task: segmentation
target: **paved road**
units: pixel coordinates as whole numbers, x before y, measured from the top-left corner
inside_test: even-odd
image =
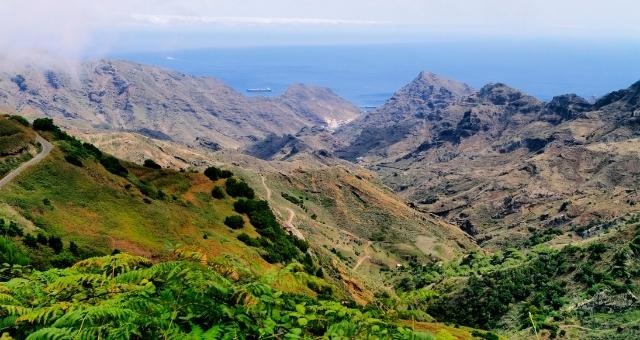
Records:
[[[40,153],[31,159],[23,163],[17,168],[13,170],[3,177],[0,181],[0,190],[28,168],[38,163],[47,157],[53,148],[52,144],[50,143],[40,136],[37,136],[36,141],[42,145],[42,149]]]

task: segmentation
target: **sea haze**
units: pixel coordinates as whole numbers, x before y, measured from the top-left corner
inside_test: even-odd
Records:
[[[566,93],[576,93],[588,99],[600,96],[613,90],[627,87],[640,79],[640,43],[598,43],[555,41],[513,42],[500,41],[491,42],[456,41],[377,45],[268,47],[211,49],[137,54],[116,54],[109,56],[177,70],[189,74],[217,77],[242,93],[248,88],[272,88],[272,95],[278,95],[292,83],[303,83],[330,87],[338,94],[360,106],[367,107],[379,106],[397,90],[411,80],[423,69],[467,83],[476,88],[491,82],[502,82],[544,100]]]

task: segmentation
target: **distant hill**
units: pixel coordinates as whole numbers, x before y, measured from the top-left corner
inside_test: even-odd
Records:
[[[271,134],[295,133],[305,127],[320,125],[336,127],[354,119],[360,115],[359,109],[336,95],[330,90],[313,86],[293,85],[281,96],[272,98],[246,97],[213,78],[197,77],[153,67],[123,61],[101,60],[63,68],[44,69],[36,66],[28,66],[0,72],[0,108],[34,118],[43,116],[52,117],[63,126],[80,128],[84,131],[109,130],[134,131],[158,139],[172,139],[182,143],[211,149],[244,147]]]

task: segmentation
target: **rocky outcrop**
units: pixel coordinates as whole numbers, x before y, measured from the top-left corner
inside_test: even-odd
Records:
[[[589,111],[593,106],[583,98],[574,94],[568,94],[566,95],[556,96],[548,103],[545,106],[542,119],[554,124],[559,124],[559,123],[577,118],[582,117],[584,112]]]

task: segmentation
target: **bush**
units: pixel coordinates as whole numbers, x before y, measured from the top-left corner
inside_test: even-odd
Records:
[[[103,165],[106,170],[114,174],[122,177],[126,177],[128,174],[128,170],[123,166],[122,165],[117,158],[116,158],[112,156],[109,155],[105,156],[100,159],[100,163]]]
[[[21,116],[15,115],[13,115],[9,117],[11,119],[26,127],[29,127],[30,125],[29,121],[25,118]]]
[[[62,251],[63,247],[63,243],[60,237],[54,236],[49,236],[48,241],[48,245],[53,249],[56,254],[58,254]]]
[[[225,196],[225,194],[221,186],[215,186],[212,191],[211,194],[213,198],[219,199],[223,199]]]
[[[33,127],[35,130],[44,131],[50,131],[55,132],[59,130],[60,129],[56,126],[51,118],[38,118],[33,121]]]
[[[80,158],[75,155],[67,155],[64,157],[67,162],[78,167],[83,167],[83,164]]]
[[[13,242],[10,238],[4,237],[0,237],[0,264],[6,263],[10,265],[27,265],[29,262],[29,258],[26,254],[22,253],[19,249]]]
[[[233,173],[227,170],[223,170],[213,166],[210,166],[212,167],[208,167],[204,172],[204,175],[208,177],[210,179],[214,181],[219,179],[222,178],[229,178],[233,176]]]
[[[23,236],[23,231],[21,227],[14,221],[10,221],[8,225],[7,225],[3,219],[0,219],[0,234],[11,237],[19,236]]]
[[[231,196],[235,198],[236,197],[245,197],[249,199],[253,199],[255,197],[255,193],[253,189],[249,187],[247,183],[241,180],[237,180],[234,178],[228,178],[225,184],[227,193]]]
[[[231,216],[225,217],[224,224],[233,229],[240,229],[244,227],[244,221],[242,217],[238,215],[235,215]]]
[[[258,247],[260,246],[260,242],[257,240],[251,237],[247,234],[245,233],[241,233],[241,234],[237,236],[237,239],[249,246],[254,247]]]
[[[267,201],[248,199],[240,199],[234,203],[234,210],[239,213],[243,214],[247,214],[251,223],[262,237],[258,240],[262,249],[267,252],[261,256],[266,260],[272,263],[280,262],[284,263],[294,259],[300,258],[301,252],[306,251],[307,246],[306,242],[300,242],[294,237],[285,232],[281,227],[270,209]]]
[[[102,151],[100,150],[92,144],[88,143],[83,143],[82,146],[85,151],[93,156],[98,159],[102,158]]]
[[[281,195],[283,198],[292,203],[299,206],[304,209],[304,201],[302,197],[298,198],[285,192],[282,192]]]
[[[39,233],[36,238],[38,243],[42,244],[43,245],[47,245],[48,243],[48,237],[43,234]]]
[[[151,159],[146,159],[143,164],[143,166],[152,169],[161,169],[162,167],[153,160]]]
[[[23,240],[23,242],[27,247],[32,248],[37,248],[38,246],[37,238],[34,236],[30,234],[27,234]]]
[[[79,249],[77,245],[74,241],[70,241],[69,248],[69,250],[73,255],[78,256],[79,254]]]

